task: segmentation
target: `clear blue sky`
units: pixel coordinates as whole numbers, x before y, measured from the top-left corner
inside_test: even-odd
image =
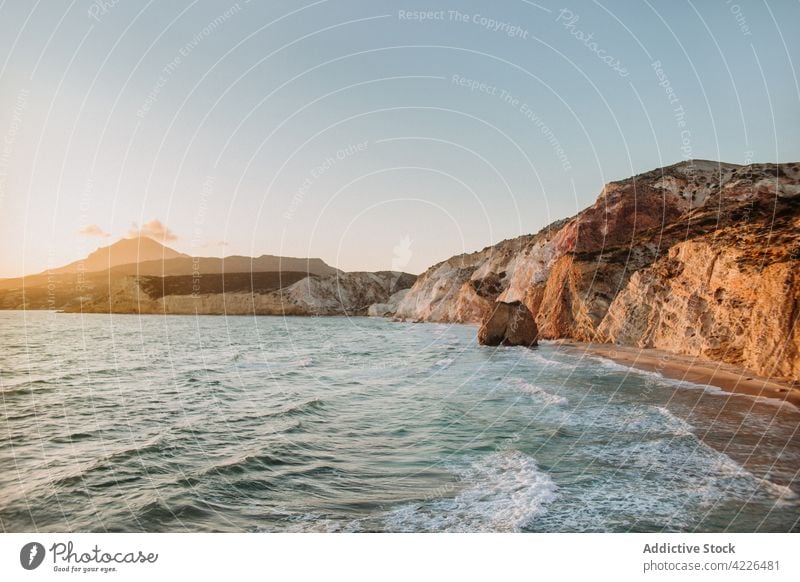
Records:
[[[345,270],[402,268],[415,273],[444,258],[536,230],[593,202],[604,183],[691,157],[739,163],[800,160],[800,92],[798,78],[800,3],[795,1],[623,2],[427,2],[417,1],[221,2],[47,1],[11,0],[0,5],[0,276],[13,276],[63,264],[139,229],[163,235],[172,247],[195,254],[276,254],[319,257]]]

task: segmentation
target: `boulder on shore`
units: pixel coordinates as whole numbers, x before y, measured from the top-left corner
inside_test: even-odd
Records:
[[[520,345],[529,346],[537,346],[538,328],[532,315],[526,306],[521,301],[508,302],[496,301],[492,311],[483,321],[478,334],[479,344],[495,346],[499,345],[514,346]]]

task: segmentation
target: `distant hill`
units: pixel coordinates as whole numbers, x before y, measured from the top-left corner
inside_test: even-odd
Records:
[[[340,271],[328,265],[319,258],[300,258],[265,255],[258,257],[250,257],[234,255],[222,258],[212,257],[190,257],[185,255],[180,257],[167,260],[154,260],[133,264],[122,265],[109,269],[113,275],[136,275],[169,276],[200,274],[245,273],[286,272],[302,272],[312,275],[325,276],[340,273]]]
[[[181,253],[159,243],[148,237],[143,236],[132,238],[124,238],[110,245],[98,248],[84,259],[79,260],[62,267],[49,271],[54,274],[103,271],[121,265],[141,263],[149,261],[163,261],[178,258],[188,258],[188,255]]]
[[[42,273],[19,278],[0,280],[0,309],[45,309],[72,312],[159,313],[200,313],[308,315],[364,314],[372,303],[386,303],[392,294],[413,284],[415,276],[402,273],[345,273],[316,258],[301,258],[266,255],[259,256],[195,257],[180,253],[149,238],[142,237],[121,240],[111,245],[99,248],[84,259]]]
[[[85,258],[55,269],[24,277],[0,279],[0,290],[26,289],[36,294],[36,288],[50,284],[64,288],[77,286],[79,282],[70,279],[78,279],[95,281],[110,280],[125,276],[156,276],[160,277],[202,275],[220,275],[224,273],[269,273],[290,272],[321,276],[335,275],[342,272],[318,258],[302,258],[267,255],[252,257],[235,255],[227,257],[193,257],[174,250],[148,237],[122,239],[110,245],[99,248]],[[0,300],[0,308],[4,308],[4,302]]]

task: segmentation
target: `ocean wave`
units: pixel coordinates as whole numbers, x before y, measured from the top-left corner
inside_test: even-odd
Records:
[[[469,466],[458,471],[461,489],[455,497],[405,505],[391,512],[385,519],[389,531],[410,532],[478,532],[482,531],[499,532],[520,531],[536,518],[557,496],[557,487],[548,474],[539,470],[534,459],[518,451],[505,451],[491,454],[475,461]]]
[[[675,382],[683,382],[679,380],[668,379],[660,373],[617,362],[611,359],[598,355],[586,354],[585,357],[597,362],[603,370],[614,372],[618,372],[662,380],[671,380]]]
[[[195,484],[205,477],[211,475],[227,476],[232,475],[245,475],[252,471],[258,470],[269,469],[290,464],[292,464],[292,462],[278,455],[259,451],[257,452],[251,452],[223,460],[218,461],[209,466],[194,473],[186,476],[184,484]]]
[[[94,438],[102,432],[99,429],[94,431],[77,431],[69,433],[65,435],[58,435],[51,438],[49,442],[56,444],[69,444]]]
[[[137,523],[149,530],[159,530],[167,524],[176,523],[180,524],[183,520],[200,521],[214,517],[219,512],[210,507],[203,507],[200,503],[182,502],[172,502],[166,499],[159,498],[148,501],[137,508],[132,508]]]
[[[306,401],[292,404],[286,407],[273,416],[279,416],[283,415],[288,416],[293,416],[301,414],[305,414],[314,413],[323,409],[324,407],[324,403],[322,399],[318,398],[313,398]]]
[[[636,472],[641,478],[625,481],[641,487],[637,494],[641,500],[652,498],[653,503],[664,505],[661,513],[672,512],[676,517],[699,507],[712,507],[720,501],[736,499],[742,502],[759,500],[775,502],[795,502],[798,496],[788,487],[776,484],[755,475],[728,456],[697,440],[681,439],[658,439],[637,442],[624,445],[617,443],[589,450],[596,461],[624,472]],[[654,479],[659,485],[658,491],[647,493],[648,483]]]
[[[693,426],[685,420],[673,414],[666,408],[661,406],[660,406],[655,408],[665,420],[666,427],[671,430],[675,436],[686,436],[693,435]]]
[[[607,404],[565,412],[560,419],[561,424],[566,426],[597,435],[603,432],[615,435],[615,438],[627,434],[639,439],[650,438],[665,438],[694,437],[692,425],[673,414],[665,407],[648,405],[616,404]]]
[[[283,360],[279,359],[269,359],[265,357],[256,359],[244,359],[244,356],[237,354],[233,361],[236,368],[243,372],[250,370],[260,370],[268,373],[273,372],[289,371],[311,366],[314,362],[313,356],[302,356]]]
[[[355,533],[364,531],[361,521],[357,519],[349,520],[332,519],[316,513],[304,513],[284,517],[286,525],[278,530],[293,533]],[[272,532],[276,529],[265,527],[258,527],[255,532]]]
[[[538,386],[517,378],[509,379],[509,384],[522,393],[528,394],[543,402],[547,405],[560,405],[567,404],[568,400],[564,397],[557,394],[551,393]]]
[[[524,355],[525,359],[538,365],[544,368],[556,366],[563,366],[563,363],[551,358],[546,357],[539,351],[530,349],[526,347],[520,350],[523,355]]]
[[[656,434],[669,437],[679,437],[694,436],[692,424],[676,416],[663,406],[639,406],[631,409],[629,413],[624,413],[619,420],[620,431],[639,433],[644,435],[651,434]]]
[[[764,495],[775,498],[780,503],[794,505],[800,498],[798,494],[789,487],[775,483],[766,478],[759,477],[747,470],[725,454],[714,451],[715,457],[711,470],[719,474],[722,480],[744,481],[754,488],[756,495]]]
[[[164,434],[158,434],[150,438],[139,442],[134,442],[130,447],[123,447],[118,450],[106,455],[100,457],[99,460],[101,462],[105,461],[115,463],[123,461],[133,457],[138,457],[144,454],[163,451],[166,447],[166,440]]]
[[[13,383],[4,383],[0,388],[0,394],[3,397],[8,397],[23,394],[28,394],[34,391],[41,391],[57,389],[58,385],[56,382],[52,382],[48,379],[39,379],[37,380],[25,380]]]
[[[531,523],[530,530],[543,532],[562,531],[689,531],[719,528],[714,515],[732,504],[739,510],[748,504],[760,503],[767,507],[790,507],[796,512],[797,494],[789,488],[755,476],[729,457],[695,440],[662,438],[643,440],[625,445],[618,442],[588,446],[580,453],[592,461],[584,472],[585,478],[563,486],[563,495],[538,519]]]
[[[688,380],[667,377],[658,372],[641,369],[631,365],[622,364],[602,356],[594,355],[586,355],[592,359],[598,361],[603,368],[612,372],[622,372],[626,374],[633,374],[647,378],[654,379],[662,383],[668,384],[679,388],[700,390],[707,394],[728,397],[742,397],[778,407],[786,406],[797,408],[794,404],[784,400],[738,392],[732,392],[710,384],[693,382]]]
[[[663,377],[659,378],[664,382],[676,385],[681,388],[701,390],[708,394],[730,398],[734,397],[745,398],[755,402],[779,408],[786,407],[793,410],[799,410],[798,406],[787,400],[783,400],[775,398],[738,392],[727,391],[713,385],[692,383],[692,382]]]
[[[147,440],[120,447],[116,450],[96,457],[91,460],[70,467],[62,472],[55,470],[49,472],[48,476],[51,486],[61,488],[69,488],[85,480],[91,475],[101,474],[118,469],[127,461],[133,458],[138,459],[151,453],[161,452],[166,447],[164,436],[159,434]]]

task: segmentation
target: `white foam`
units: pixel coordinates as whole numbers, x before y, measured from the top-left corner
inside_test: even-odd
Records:
[[[566,398],[556,394],[551,393],[536,385],[529,383],[517,378],[509,379],[509,384],[519,391],[530,395],[544,402],[548,405],[560,405],[565,404],[568,402]]]
[[[689,382],[674,380],[664,377],[664,381],[672,383],[676,383],[679,387],[691,389],[702,389],[707,393],[718,396],[733,397],[740,397],[745,398],[764,404],[781,408],[785,406],[794,409],[799,408],[787,400],[784,400],[739,392],[733,392],[724,390],[715,386],[696,384]]]
[[[560,365],[564,365],[563,364],[553,359],[548,358],[536,350],[532,350],[528,348],[521,348],[525,351],[522,351],[526,359],[530,360],[538,364],[543,367],[548,367]]]
[[[756,493],[765,494],[776,498],[778,502],[791,503],[798,500],[798,495],[792,489],[787,486],[777,484],[772,482],[765,478],[761,478],[746,470],[743,466],[736,462],[725,454],[714,451],[715,457],[711,466],[711,470],[720,475],[721,478],[729,480],[741,480],[751,485],[756,491]]]
[[[798,496],[790,489],[754,475],[728,456],[695,439],[658,439],[637,442],[624,445],[608,445],[591,450],[595,459],[627,472],[632,470],[643,475],[641,480],[622,479],[640,491],[636,494],[642,502],[651,497],[650,503],[654,506],[659,506],[659,513],[671,516],[679,520],[696,514],[696,507],[708,508],[723,500],[738,499],[742,501],[759,500],[778,502],[793,502]],[[658,491],[651,491],[649,483],[654,479],[659,484]],[[648,474],[652,475],[649,480],[644,477]]]
[[[672,431],[673,435],[678,436],[684,436],[693,435],[693,429],[692,425],[683,419],[676,416],[664,407],[658,406],[656,409],[665,421],[666,428]]]
[[[738,392],[727,391],[714,385],[691,382],[691,381],[672,378],[667,377],[657,372],[640,369],[635,367],[619,363],[601,356],[591,355],[590,357],[598,361],[602,367],[612,371],[621,372],[657,379],[658,381],[682,388],[690,389],[701,390],[708,394],[729,397],[743,397],[758,401],[764,404],[768,404],[779,407],[786,406],[796,408],[793,404],[788,401]]]
[[[657,372],[650,371],[619,363],[613,360],[601,356],[589,355],[591,359],[598,361],[601,367],[614,372],[622,372],[626,374],[632,374],[663,380],[667,379],[664,376]]]
[[[694,436],[692,431],[693,427],[686,421],[674,415],[666,408],[647,405],[621,404],[608,404],[601,406],[594,406],[590,408],[582,408],[567,412],[562,416],[561,423],[564,425],[595,433],[599,430],[618,433],[630,433],[645,438],[662,437],[677,438],[689,436]]]
[[[586,471],[593,476],[589,485],[580,485],[577,491],[565,484],[562,498],[535,521],[533,528],[537,531],[615,531],[638,530],[688,531],[698,527],[704,518],[719,508],[732,505],[740,507],[751,502],[787,507],[786,511],[796,511],[798,497],[791,489],[757,477],[729,457],[694,439],[657,438],[627,443],[610,443],[586,447],[582,452],[590,457],[592,469]]]
[[[279,530],[294,533],[355,533],[363,531],[359,520],[337,520],[323,517],[314,513],[306,513],[289,517],[287,526],[283,527]],[[277,531],[265,528],[258,530],[264,532]]]
[[[390,513],[385,520],[389,531],[416,532],[471,532],[486,531],[490,532],[519,531],[534,520],[543,510],[545,506],[556,499],[557,487],[549,476],[539,470],[532,458],[518,451],[502,451],[482,457],[469,466],[459,471],[461,491],[455,497],[406,505]]]

